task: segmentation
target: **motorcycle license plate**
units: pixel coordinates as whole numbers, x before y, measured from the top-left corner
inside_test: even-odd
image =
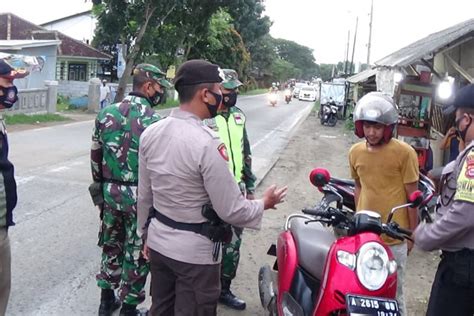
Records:
[[[374,297],[370,297],[347,294],[346,297],[346,306],[348,315],[356,315],[379,316],[399,316],[399,309],[398,304],[396,300],[384,298]]]

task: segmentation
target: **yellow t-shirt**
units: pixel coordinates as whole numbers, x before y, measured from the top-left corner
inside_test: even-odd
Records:
[[[353,145],[349,153],[349,160],[352,178],[360,181],[361,186],[361,190],[356,210],[369,210],[374,211],[380,214],[384,223],[385,223],[392,208],[407,203],[407,197],[405,188],[405,184],[417,182],[419,178],[419,166],[416,152],[412,147],[405,143],[396,139],[392,139],[386,144],[376,148],[369,149],[365,141]],[[401,227],[409,228],[409,221],[407,209],[403,209],[396,212],[393,220],[397,222]],[[390,245],[399,243],[401,242],[383,235],[382,239]]]

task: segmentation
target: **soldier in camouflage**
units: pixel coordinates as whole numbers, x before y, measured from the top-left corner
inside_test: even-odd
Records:
[[[252,163],[250,146],[245,126],[245,122],[246,118],[244,114],[239,108],[235,106],[237,99],[237,88],[243,84],[238,79],[237,71],[230,69],[223,69],[224,80],[221,84],[221,89],[223,96],[222,106],[219,115],[212,119],[208,119],[205,123],[219,134],[220,139],[226,146],[229,158],[229,167],[241,189],[243,194],[249,199],[254,199],[254,195],[256,178],[252,171],[251,164]],[[223,252],[221,272],[221,284],[222,288],[219,302],[233,309],[242,310],[246,309],[246,303],[237,297],[231,292],[230,287],[232,281],[235,277],[240,257],[240,248],[243,229],[232,225],[233,233],[232,241],[228,244],[223,244]]]
[[[137,305],[143,302],[145,298],[144,287],[149,268],[147,263],[141,252],[142,246],[142,240],[136,235],[137,221],[136,217],[138,172],[138,152],[140,135],[149,125],[160,120],[160,116],[151,108],[159,103],[165,89],[173,86],[165,79],[165,75],[159,68],[149,64],[139,64],[133,71],[133,91],[122,102],[110,105],[100,111],[95,121],[95,126],[92,137],[91,160],[93,183],[100,186],[103,197],[103,203],[99,204],[101,223],[98,245],[102,248],[102,255],[100,272],[96,277],[98,285],[101,289],[101,300],[99,310],[99,315],[109,315],[122,304],[120,315],[140,315],[144,312],[137,309]],[[116,298],[114,291],[117,288],[120,300]]]

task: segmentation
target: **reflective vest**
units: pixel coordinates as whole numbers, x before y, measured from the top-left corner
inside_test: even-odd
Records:
[[[215,117],[215,121],[218,129],[218,133],[221,140],[226,146],[229,157],[228,165],[237,182],[238,183],[242,181],[244,160],[243,153],[243,141],[245,121],[245,116],[239,112],[228,113],[230,114],[227,120],[222,114]]]

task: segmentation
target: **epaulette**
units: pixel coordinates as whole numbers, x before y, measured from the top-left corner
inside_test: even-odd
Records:
[[[215,139],[216,138],[218,139],[219,137],[220,136],[203,122],[201,125],[202,128],[210,137]]]

